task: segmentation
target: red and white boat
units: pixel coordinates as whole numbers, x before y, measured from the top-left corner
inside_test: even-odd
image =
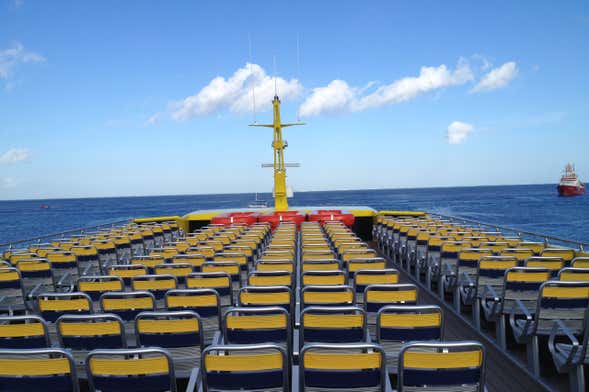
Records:
[[[570,164],[566,164],[564,172],[561,178],[560,183],[557,187],[558,192],[560,196],[574,196],[581,195],[585,194],[585,187],[584,183],[580,181],[577,175],[576,176],[574,165]]]

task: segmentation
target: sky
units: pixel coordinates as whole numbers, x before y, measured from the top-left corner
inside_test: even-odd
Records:
[[[272,160],[271,129],[247,127],[251,122],[270,122],[275,81],[282,101],[282,121],[304,121],[307,125],[285,129],[286,160],[302,165],[288,170],[288,183],[295,191],[546,183],[556,183],[566,162],[574,162],[581,178],[589,179],[589,75],[589,4],[585,1],[449,1],[262,1],[64,1],[0,0],[0,199],[262,192],[272,191],[272,172],[259,166]]]

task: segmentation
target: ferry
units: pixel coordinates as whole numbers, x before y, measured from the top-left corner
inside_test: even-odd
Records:
[[[585,194],[585,185],[580,180],[575,172],[575,169],[573,165],[569,163],[565,167],[564,171],[557,189],[560,196],[576,196]]]
[[[586,243],[422,211],[375,210],[367,206],[289,207],[282,130],[299,123],[283,124],[280,119],[280,99],[273,99],[273,123],[258,125],[273,129],[274,207],[197,210],[184,215],[142,217],[2,244],[0,275],[0,390],[9,391],[354,391],[584,391],[588,352],[589,255]]]

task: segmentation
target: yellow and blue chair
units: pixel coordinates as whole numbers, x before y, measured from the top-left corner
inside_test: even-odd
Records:
[[[160,391],[177,392],[174,366],[171,356],[166,350],[155,348],[146,348],[144,349],[129,349],[97,350],[91,351],[86,358],[86,369],[88,377],[88,384],[91,391]]]
[[[399,355],[397,391],[429,391],[433,390],[456,391],[474,391],[483,392],[485,388],[485,349],[479,342],[443,342],[441,343],[410,343],[402,347]]]
[[[197,313],[200,321],[204,345],[212,344],[215,334],[221,330],[221,301],[217,292],[213,289],[204,289],[185,289],[171,290],[166,293],[165,302],[166,309],[169,311],[191,311]]]
[[[292,335],[292,326],[289,313],[281,307],[237,307],[228,309],[223,313],[222,330],[223,344],[237,345],[242,344],[258,344],[269,343],[278,345],[286,350],[287,353],[291,353]]]
[[[0,317],[0,349],[23,349],[46,348],[51,347],[47,324],[42,318],[34,315],[23,315],[19,316],[8,316]]]
[[[64,392],[69,391],[76,392],[80,390],[75,366],[71,355],[64,350],[55,348],[46,348],[44,349],[28,349],[12,350],[4,349],[0,350],[0,390],[16,392],[44,391],[49,392]]]
[[[254,345],[216,345],[210,346],[203,350],[201,363],[202,369],[202,392],[217,391],[262,391],[266,392],[290,391],[290,381],[289,362],[285,351],[281,346],[270,344],[258,344]],[[191,380],[187,390],[197,390],[196,380]]]
[[[83,375],[85,371],[85,360],[88,353],[93,350],[98,349],[118,349],[127,347],[127,343],[123,321],[117,316],[113,314],[73,315],[65,314],[56,321],[57,338],[60,346],[67,350],[71,353],[77,368],[79,376]]]
[[[589,281],[547,281],[542,284],[539,291],[535,312],[532,314],[520,301],[516,302],[517,307],[510,315],[510,322],[516,342],[527,345],[527,353],[528,367],[536,376],[540,376],[540,366],[538,340],[538,336],[549,336],[553,331],[554,322],[565,326],[572,334],[581,335],[583,331],[585,318],[589,308]],[[522,315],[526,318],[517,318],[518,314]]]
[[[391,390],[386,370],[385,354],[381,346],[373,344],[361,343],[351,343],[347,344],[309,344],[304,346],[301,351],[298,375],[293,374],[293,390],[310,391],[379,391],[383,392]]]
[[[8,267],[0,268],[0,313],[10,315],[22,313],[26,312],[25,294],[23,284],[20,273],[16,268]]]
[[[443,313],[440,307],[433,305],[412,306],[408,305],[389,305],[381,308],[377,314],[375,342],[381,345],[386,354],[387,370],[390,373],[397,373],[398,369],[398,360],[399,354],[403,345],[409,342],[415,341],[430,342],[437,342],[441,341],[444,335],[444,330]]]
[[[199,366],[201,355],[201,351],[204,347],[203,327],[199,316],[194,311],[176,311],[172,312],[142,312],[135,318],[135,334],[138,347],[158,347],[166,349],[172,358],[177,376],[187,378],[195,367]]]

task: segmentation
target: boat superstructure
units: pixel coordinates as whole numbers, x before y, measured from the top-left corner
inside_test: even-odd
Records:
[[[144,217],[0,245],[3,249],[0,273],[0,390],[43,390],[256,391],[439,391],[584,390],[584,369],[588,344],[589,256],[584,250],[589,244],[421,211],[379,211],[363,206],[326,206],[289,207],[282,128],[293,124],[280,123],[280,99],[274,97],[274,124],[262,125],[273,128],[275,208],[247,208],[200,210],[181,216]]]
[[[574,196],[583,195],[585,192],[585,187],[584,183],[580,180],[575,172],[574,165],[569,163],[565,167],[563,174],[561,177],[559,185],[557,187],[558,192],[560,196]]]

